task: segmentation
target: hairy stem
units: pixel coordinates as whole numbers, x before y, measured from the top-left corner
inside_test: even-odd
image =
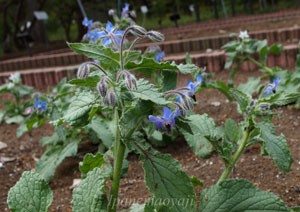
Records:
[[[247,142],[249,138],[250,132],[251,132],[250,127],[247,127],[247,128],[244,132],[243,136],[242,141],[238,149],[235,153],[232,158],[232,160],[228,166],[225,169],[219,179],[217,184],[219,184],[222,180],[227,179],[229,175],[232,171],[233,168],[240,157],[246,146]]]
[[[127,34],[132,28],[133,27],[128,27],[124,32],[124,33],[121,40],[120,53],[120,60],[121,70],[125,69],[124,68],[124,64],[123,51],[123,45],[125,38]]]
[[[249,56],[246,58],[249,60],[257,66],[265,71],[269,74],[273,74],[273,70],[270,68],[259,62],[253,58]]]
[[[109,199],[108,210],[110,212],[116,212],[117,210],[118,200],[119,184],[120,186],[121,171],[124,157],[125,153],[126,147],[121,140],[119,126],[118,128],[119,122],[118,108],[116,106],[115,110],[114,119],[116,128],[115,137],[114,161],[113,176]]]

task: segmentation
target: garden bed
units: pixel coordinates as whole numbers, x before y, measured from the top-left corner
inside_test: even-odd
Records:
[[[300,171],[300,154],[299,137],[296,133],[300,127],[300,110],[294,109],[291,105],[276,111],[280,115],[280,119],[274,119],[278,131],[285,134],[291,150],[294,161],[290,173],[283,175],[278,169],[273,161],[268,157],[262,157],[258,145],[248,149],[240,159],[236,168],[233,173],[233,177],[238,178],[244,178],[250,181],[263,190],[274,192],[290,206],[296,205],[300,205]],[[12,125],[0,125],[0,141],[5,142],[9,147],[0,151],[0,156],[11,157],[16,160],[6,163],[0,170],[0,211],[8,211],[6,200],[9,188],[13,186],[19,178],[23,171],[34,169],[35,160],[39,158],[43,151],[38,142],[41,137],[52,133],[52,126],[46,125],[41,128],[33,130],[30,134],[25,134],[21,139],[17,139],[15,133],[18,126]],[[160,151],[171,154],[180,162],[184,169],[190,175],[196,176],[204,181],[204,187],[208,187],[216,182],[224,168],[221,158],[214,154],[205,159],[197,158],[187,145],[183,138],[178,138],[175,142],[170,144],[166,147],[159,147]],[[51,207],[51,211],[71,211],[71,199],[72,191],[70,188],[74,178],[80,178],[80,173],[78,169],[78,164],[82,159],[86,152],[97,152],[97,147],[87,141],[82,144],[76,157],[66,159],[59,167],[53,180],[50,185],[54,192],[54,201]],[[141,165],[135,155],[129,155],[130,164],[128,174],[121,181],[120,195],[121,207],[126,208],[130,206],[131,200],[139,203],[146,200],[150,195],[147,190],[143,178],[143,173]],[[195,108],[195,112],[200,114],[207,113],[215,119],[216,123],[221,124],[228,118],[232,118],[236,120],[241,120],[241,116],[235,112],[236,104],[227,102],[225,97],[216,91],[206,90],[197,95],[198,104]],[[245,82],[248,77],[261,75],[258,71],[238,72],[237,79],[237,83]],[[224,81],[228,79],[228,72],[223,71],[216,73],[215,78]],[[186,84],[187,79],[180,79],[179,86]],[[7,97],[0,97],[1,101]]]

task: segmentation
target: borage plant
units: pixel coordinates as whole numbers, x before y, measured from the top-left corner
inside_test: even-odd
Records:
[[[298,94],[286,94],[279,92],[273,95],[278,83],[271,83],[256,100],[239,90],[231,88],[230,93],[237,101],[239,110],[244,116],[244,120],[238,125],[232,120],[226,120],[224,128],[216,127],[213,120],[206,115],[193,114],[192,109],[195,102],[195,95],[201,88],[202,76],[199,68],[192,64],[180,65],[168,62],[160,62],[132,49],[138,40],[146,38],[159,42],[163,40],[163,35],[155,31],[146,31],[143,27],[133,26],[125,30],[120,43],[115,42],[115,36],[112,32],[108,37],[99,37],[90,44],[74,43],[69,45],[73,50],[95,60],[82,64],[78,70],[78,79],[71,80],[70,83],[82,87],[76,94],[64,116],[56,121],[56,125],[66,124],[78,126],[86,126],[94,122],[104,141],[112,141],[107,144],[108,150],[103,154],[87,154],[80,165],[80,170],[83,178],[79,186],[74,189],[72,205],[74,211],[116,211],[118,206],[118,195],[121,176],[126,167],[125,158],[129,151],[139,155],[143,165],[146,184],[153,196],[143,205],[137,207],[141,210],[148,211],[202,211],[207,212],[224,211],[260,211],[267,210],[277,212],[290,210],[275,194],[261,191],[247,181],[238,179],[227,179],[239,158],[245,149],[255,143],[261,144],[264,152],[269,154],[275,161],[281,171],[286,172],[290,169],[292,160],[284,135],[276,136],[271,118],[273,108],[294,102]],[[148,142],[151,137],[157,137],[157,131],[166,135],[173,135],[179,132],[183,134],[194,149],[201,148],[203,142],[212,145],[222,158],[226,166],[217,184],[206,190],[202,190],[198,205],[194,187],[202,183],[197,178],[188,176],[182,169],[179,163],[168,154],[163,154],[154,149]],[[40,175],[35,173],[25,172],[18,183],[10,190],[8,200],[9,207],[13,210],[27,208],[45,211],[50,206],[53,195]],[[176,88],[178,73],[191,74],[195,80],[188,83],[186,87]],[[125,47],[124,42],[129,32],[137,38],[129,45]],[[107,196],[106,181],[111,180],[110,192]],[[109,45],[103,46],[103,39],[112,39]],[[24,194],[34,192],[33,196],[24,195],[21,199],[19,194]],[[136,211],[137,205],[129,211]],[[146,75],[150,80],[141,77]]]
[[[11,95],[15,99],[11,101],[7,101],[3,102],[3,108],[0,112],[0,123],[3,121],[8,124],[14,123],[18,124],[21,123],[26,115],[27,111],[26,112],[27,107],[31,106],[30,96],[33,92],[34,90],[32,87],[28,86],[22,84],[21,76],[19,72],[15,72],[17,73],[11,74],[6,83],[0,86],[0,93],[2,94],[6,94],[4,93]]]

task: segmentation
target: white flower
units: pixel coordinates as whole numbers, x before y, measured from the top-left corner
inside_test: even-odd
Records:
[[[239,38],[244,39],[248,39],[249,37],[248,32],[246,31],[240,31]]]
[[[18,72],[15,73],[10,75],[9,79],[12,83],[17,84],[21,82],[20,73]]]

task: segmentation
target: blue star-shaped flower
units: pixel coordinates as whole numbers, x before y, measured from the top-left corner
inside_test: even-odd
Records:
[[[105,47],[106,46],[110,44],[116,42],[120,47],[121,41],[121,37],[122,37],[124,33],[125,32],[121,30],[117,30],[110,21],[108,21],[106,27],[106,29],[97,33],[97,37],[99,38],[103,38],[102,43]]]
[[[155,59],[157,62],[161,62],[162,58],[166,55],[165,54],[162,50],[161,52],[157,52]]]
[[[42,102],[41,102],[39,98],[36,98],[36,100],[34,104],[34,109],[37,109],[39,113],[46,111],[47,107],[46,109],[47,103],[46,101]]]
[[[268,84],[265,89],[264,93],[265,95],[269,95],[271,93],[276,93],[276,89],[278,85],[281,80],[281,78],[279,77],[275,79],[272,83],[268,83]]]
[[[148,117],[150,121],[151,122],[156,124],[156,127],[157,129],[166,130],[168,134],[172,132],[172,129],[175,125],[175,119],[179,114],[179,110],[177,110],[174,112],[167,107],[164,106],[163,109],[163,117],[157,116],[148,115],[150,116]]]
[[[93,20],[88,20],[87,16],[86,18],[85,16],[82,22],[82,25],[89,28],[90,29],[91,28],[93,24]]]

